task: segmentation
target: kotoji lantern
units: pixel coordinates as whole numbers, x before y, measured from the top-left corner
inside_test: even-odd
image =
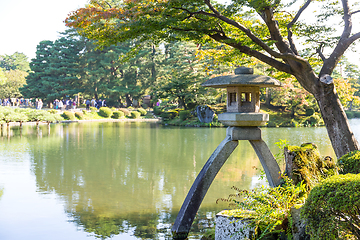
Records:
[[[260,87],[280,87],[281,83],[277,80],[267,76],[261,75],[253,75],[253,68],[238,67],[235,71],[234,75],[221,76],[210,79],[201,85],[201,86],[219,88],[227,88],[227,112],[219,115],[217,120],[228,126],[264,126],[269,119],[268,114],[260,113]]]
[[[213,180],[225,162],[237,146],[239,140],[248,140],[254,149],[262,165],[270,186],[273,187],[280,185],[280,168],[276,160],[267,145],[262,139],[260,126],[264,126],[269,119],[268,114],[260,113],[260,87],[280,87],[281,83],[275,79],[266,76],[253,74],[253,69],[241,67],[236,69],[234,75],[221,76],[210,79],[201,86],[227,89],[227,112],[218,115],[218,120],[228,127],[226,131],[226,137],[218,146],[205,164],[195,180],[186,197],[172,228],[173,236],[174,239],[186,239],[195,216]]]

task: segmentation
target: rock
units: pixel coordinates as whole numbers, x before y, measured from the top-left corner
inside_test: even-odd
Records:
[[[198,105],[196,109],[197,116],[200,122],[207,123],[208,123],[212,122],[215,114],[214,112],[209,106],[205,105]]]

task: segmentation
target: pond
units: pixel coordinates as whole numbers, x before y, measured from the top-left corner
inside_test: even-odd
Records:
[[[225,138],[226,128],[190,128],[168,127],[153,123],[97,122],[89,123],[54,124],[48,128],[45,124],[38,129],[34,126],[26,126],[21,130],[14,126],[8,133],[5,129],[0,138],[0,240],[83,239],[171,239],[171,228],[183,201],[196,176],[217,146]],[[210,188],[201,206],[190,233],[190,239],[199,239],[205,229],[212,225],[215,214],[229,205],[224,202],[216,203],[217,199],[226,197],[233,192],[232,185],[244,189],[250,189],[260,184],[266,184],[259,171],[260,163],[250,144],[246,141],[240,141],[239,145],[220,171]],[[317,144],[322,155],[335,156],[326,133],[326,128],[262,128],[263,138],[275,155],[281,152],[275,143],[284,138],[294,145],[309,142]],[[360,120],[352,120],[351,124],[356,136],[360,136]]]

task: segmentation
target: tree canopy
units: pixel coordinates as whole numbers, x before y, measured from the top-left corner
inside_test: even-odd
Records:
[[[320,108],[328,133],[336,154],[339,157],[352,150],[359,149],[359,145],[350,128],[347,119],[336,92],[331,75],[345,52],[354,42],[360,38],[360,32],[353,33],[353,18],[360,14],[359,2],[344,0],[339,1],[331,0],[320,1],[312,0],[306,0],[299,6],[297,1],[265,0],[232,0],[228,5],[208,0],[138,0],[110,1],[96,0],[70,14],[66,21],[67,25],[76,29],[86,37],[96,40],[99,45],[108,45],[136,38],[142,41],[150,39],[157,41],[161,39],[168,41],[176,39],[189,40],[194,40],[200,43],[209,42],[216,44],[223,44],[230,47],[229,54],[233,52],[250,56],[259,60],[282,72],[294,76],[304,89],[313,94]],[[332,23],[341,23],[343,31],[337,31]],[[312,23],[306,22],[306,16],[313,14],[315,18]],[[301,50],[296,42],[300,41],[306,45]],[[317,13],[310,12],[311,6],[316,7]]]

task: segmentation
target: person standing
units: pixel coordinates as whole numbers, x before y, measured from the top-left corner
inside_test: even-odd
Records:
[[[87,99],[85,103],[86,105],[86,110],[90,110],[90,105],[91,103],[89,99]]]

